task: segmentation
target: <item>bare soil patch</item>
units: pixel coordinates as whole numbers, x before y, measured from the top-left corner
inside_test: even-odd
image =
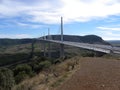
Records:
[[[100,58],[85,58],[80,61],[81,63],[80,69],[73,74],[73,76],[55,89],[53,90],[120,90],[120,61],[118,60],[111,60]]]

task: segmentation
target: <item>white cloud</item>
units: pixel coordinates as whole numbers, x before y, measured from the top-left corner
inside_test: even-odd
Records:
[[[97,29],[97,33],[95,33],[101,36],[102,36],[103,39],[108,40],[120,40],[120,28],[118,27],[96,27]]]
[[[106,40],[120,40],[120,33],[118,34],[111,32],[99,32],[99,35],[102,36],[103,39]]]
[[[93,0],[90,2],[89,0],[89,3],[85,2],[81,2],[80,0],[73,0],[75,1],[71,0],[64,0],[65,4],[63,8],[63,11],[65,15],[65,17],[72,18],[72,20],[81,21],[87,21],[93,19],[100,18],[104,18],[109,16],[110,15],[115,15],[120,14],[120,3],[118,3],[118,2],[114,0],[115,1],[111,0]],[[110,3],[112,4],[107,4]]]
[[[26,27],[30,25],[24,23],[18,22],[15,23],[19,26],[21,26]]]
[[[32,36],[27,34],[0,34],[0,38],[9,38],[14,39],[12,38],[16,39],[15,38],[17,39],[26,38],[32,38]]]
[[[105,40],[120,40],[120,37],[118,36],[113,36],[115,37],[111,36],[104,35],[101,37]]]
[[[110,27],[97,27],[98,29],[103,30],[116,31],[120,31],[120,27],[116,28]]]
[[[28,28],[29,29],[30,28],[35,29],[45,27],[44,25],[37,24],[33,23],[29,23],[17,21],[12,20],[14,21],[8,21],[4,23],[4,21],[0,26],[0,28],[10,28],[16,26],[14,27],[24,28]]]
[[[28,19],[29,18],[25,19],[34,22],[40,22],[44,23],[51,24],[59,23],[59,20],[60,16],[63,16],[66,23],[73,22],[84,22],[95,19],[105,18],[112,15],[120,15],[120,4],[119,0],[36,0],[34,1],[30,0],[31,2],[31,3],[27,0],[28,1],[20,0],[1,0],[2,2],[0,4],[0,14],[3,19],[3,17],[7,18],[10,17],[21,16],[21,17],[25,15],[28,16],[32,17]],[[29,3],[31,4],[26,4]],[[33,5],[32,3],[33,1]]]
[[[40,28],[44,26],[33,24],[23,23],[19,22],[15,22],[15,24],[21,27],[32,28]]]

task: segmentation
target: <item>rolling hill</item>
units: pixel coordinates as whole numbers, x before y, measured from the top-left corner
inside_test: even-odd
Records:
[[[101,44],[108,45],[109,43],[108,42],[103,40],[101,37],[94,35],[79,36],[69,35],[64,35],[64,40],[67,41],[77,42],[88,43],[97,44]],[[13,45],[26,44],[34,42],[32,41],[38,38],[28,39],[30,38],[26,39],[0,39],[0,46],[6,46]],[[51,35],[51,38],[54,40],[60,40],[61,36],[59,35]],[[47,38],[49,37],[47,36],[46,36]]]
[[[64,40],[67,41],[79,42],[86,43],[96,44],[100,44],[109,45],[109,43],[108,42],[103,40],[101,37],[94,35],[78,36],[70,35],[64,35]],[[61,38],[61,36],[59,35],[53,35],[50,37],[54,40],[60,40]]]

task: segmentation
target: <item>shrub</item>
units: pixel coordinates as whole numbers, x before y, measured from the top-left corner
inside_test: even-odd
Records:
[[[94,52],[90,51],[85,51],[80,54],[84,57],[94,57]]]
[[[14,68],[14,72],[15,80],[17,84],[27,78],[33,76],[33,72],[31,67],[29,65],[25,64],[21,65],[16,66],[15,70]]]
[[[17,84],[24,80],[25,79],[29,77],[29,75],[24,72],[26,71],[21,71],[23,72],[18,72],[20,73],[15,76],[15,80]]]
[[[39,67],[40,65],[41,69],[45,68],[49,68],[51,64],[51,62],[49,61],[44,61],[40,63],[39,62]]]
[[[39,73],[42,69],[47,68],[49,68],[51,66],[51,62],[49,61],[41,61],[43,62],[35,63],[34,63],[31,65],[33,69],[36,73]]]
[[[41,69],[38,64],[35,63],[31,65],[33,69],[34,72],[39,73]]]
[[[32,69],[29,65],[25,64],[21,65],[16,66],[15,70],[14,68],[14,75],[20,74],[19,73],[24,71],[26,74],[31,74],[32,73]]]
[[[13,72],[10,70],[6,68],[1,68],[0,71],[0,90],[11,90],[11,89],[15,83],[14,81]]]

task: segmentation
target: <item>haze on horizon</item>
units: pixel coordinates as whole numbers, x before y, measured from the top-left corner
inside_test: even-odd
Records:
[[[105,40],[120,40],[120,0],[0,0],[0,38],[28,38],[39,37],[44,34],[43,33],[47,34],[47,29],[50,28],[50,33],[53,34],[58,34],[60,30],[60,17],[62,16],[64,20],[64,34],[75,35],[80,35],[80,36],[84,35],[93,34],[97,35],[101,37]]]

